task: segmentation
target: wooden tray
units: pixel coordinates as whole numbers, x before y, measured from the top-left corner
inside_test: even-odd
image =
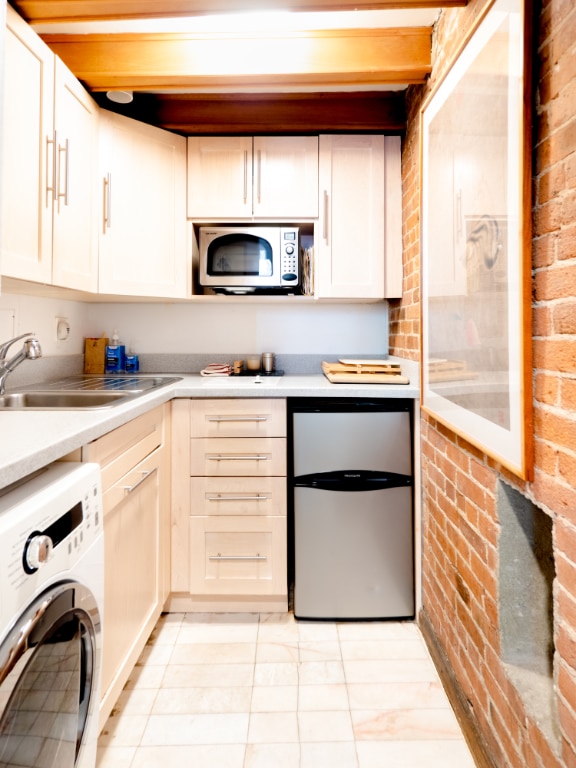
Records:
[[[372,361],[364,361],[360,364],[348,364],[340,362],[336,363],[322,361],[322,371],[331,383],[376,384],[410,384],[409,379],[401,374],[400,364],[380,363]]]

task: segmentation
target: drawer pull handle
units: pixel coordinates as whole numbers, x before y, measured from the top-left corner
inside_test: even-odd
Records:
[[[219,416],[209,417],[206,419],[210,422],[263,422],[268,420],[268,416],[250,416]]]
[[[247,500],[263,501],[267,500],[269,497],[265,495],[251,495],[247,494],[243,495],[223,494],[218,494],[214,495],[210,495],[206,497],[208,501],[218,502],[219,501],[249,501]]]
[[[222,555],[220,552],[216,555],[210,555],[208,559],[214,561],[233,560],[238,561],[255,560],[262,561],[267,560],[267,556],[263,556],[259,554],[253,555]]]
[[[141,472],[142,476],[136,483],[130,486],[127,485],[122,487],[125,491],[126,494],[130,494],[135,490],[151,475],[156,472],[157,472],[157,468]]]
[[[269,459],[269,456],[265,455],[260,455],[256,454],[250,455],[235,455],[218,454],[214,455],[207,455],[207,459],[211,461],[229,461],[227,460],[236,461],[234,460],[243,461],[248,461],[252,460],[257,461],[264,461]]]

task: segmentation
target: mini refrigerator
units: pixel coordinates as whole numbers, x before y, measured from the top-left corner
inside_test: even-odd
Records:
[[[293,516],[294,583],[294,614],[297,619],[361,620],[414,617],[414,575],[412,401],[408,399],[293,398],[289,401],[292,459],[291,483]]]

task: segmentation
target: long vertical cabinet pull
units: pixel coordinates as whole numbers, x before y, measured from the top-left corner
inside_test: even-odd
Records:
[[[329,198],[328,191],[324,189],[323,198],[323,238],[328,245],[329,218]]]
[[[51,203],[49,199],[50,194],[52,194],[52,202],[53,202],[56,190],[56,152],[55,150],[57,137],[56,136],[56,132],[53,133],[53,139],[46,135],[46,194],[45,207],[47,208]],[[50,145],[52,145],[52,161],[50,165],[49,159],[50,155],[49,150]]]
[[[257,154],[257,199],[259,205],[261,201],[261,182],[262,160],[262,151],[258,149]]]
[[[107,229],[109,229],[111,225],[111,173],[109,172],[103,179],[103,233],[105,234]]]
[[[58,144],[57,150],[58,160],[57,183],[57,194],[58,210],[60,210],[60,204],[61,198],[64,198],[64,205],[68,206],[69,202],[68,194],[69,190],[69,139],[66,139],[63,145]],[[65,169],[65,173],[62,175],[62,154],[64,154]],[[62,176],[64,179],[64,191],[61,191],[61,182]]]
[[[245,149],[244,154],[244,184],[243,201],[245,205],[247,203],[248,185],[248,153]]]

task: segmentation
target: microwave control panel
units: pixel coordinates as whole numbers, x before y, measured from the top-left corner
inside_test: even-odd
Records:
[[[298,261],[299,257],[298,250],[298,229],[293,229],[283,228],[281,231],[281,262],[280,266],[281,284],[287,286],[291,285],[295,286],[299,283],[298,276]]]

